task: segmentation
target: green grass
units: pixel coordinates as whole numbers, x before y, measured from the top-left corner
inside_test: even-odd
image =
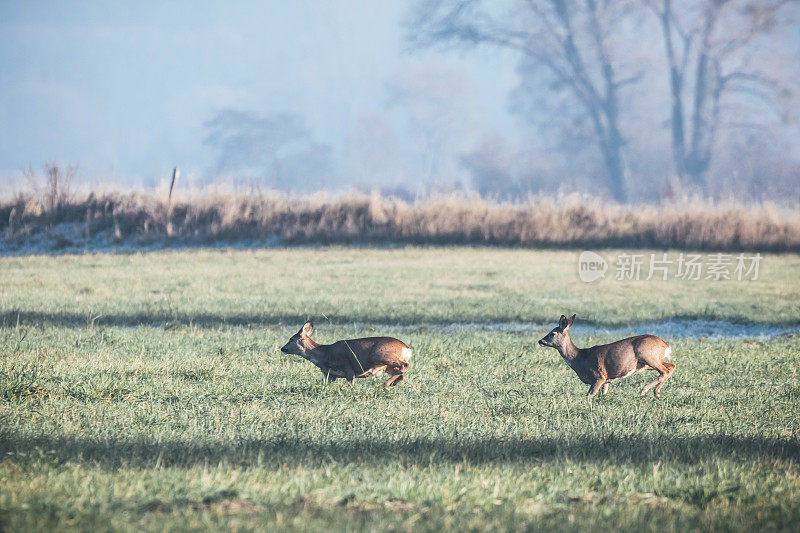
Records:
[[[800,517],[800,337],[724,340],[669,338],[677,368],[658,401],[637,391],[651,376],[641,374],[610,385],[609,395],[588,401],[585,387],[553,351],[535,345],[546,330],[510,332],[490,328],[493,321],[554,322],[561,313],[576,312],[581,320],[612,327],[681,316],[784,325],[800,324],[800,256],[766,256],[758,282],[579,282],[575,273],[577,253],[471,248],[309,249],[257,251],[186,251],[143,254],[0,258],[0,529],[14,530],[315,529],[320,530],[389,529],[421,531],[443,529],[659,530],[794,530]],[[403,384],[386,392],[377,378],[325,386],[311,365],[277,350],[307,317],[316,321],[318,341],[378,333],[382,324],[412,325],[397,335],[414,349],[414,365]],[[579,321],[573,335],[580,346],[613,340],[602,335],[581,333]],[[454,330],[443,327],[453,322],[487,324],[483,327]]]

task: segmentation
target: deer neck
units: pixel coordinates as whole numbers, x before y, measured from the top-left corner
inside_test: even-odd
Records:
[[[575,346],[570,337],[568,333],[565,336],[565,340],[562,344],[558,349],[560,354],[570,366],[579,359],[582,350]]]
[[[321,352],[320,348],[324,346],[318,343],[309,337],[303,338],[302,346],[303,348],[302,357],[310,361],[315,363],[320,358]]]

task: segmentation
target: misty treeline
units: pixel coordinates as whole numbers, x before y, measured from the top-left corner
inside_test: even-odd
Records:
[[[561,184],[574,179],[578,188],[596,188],[602,181],[588,176],[603,176],[602,185],[618,201],[675,193],[677,187],[715,196],[734,194],[752,197],[798,195],[800,164],[792,148],[798,148],[797,111],[798,68],[790,50],[782,47],[796,40],[798,4],[781,0],[715,0],[693,1],[651,0],[424,0],[419,4],[409,25],[410,37],[419,48],[441,45],[501,48],[517,54],[520,83],[514,97],[519,111],[538,131],[530,150],[544,152],[546,166],[522,164],[496,140],[489,140],[464,158],[478,189],[484,192],[523,192],[548,179]],[[496,191],[496,183],[504,184],[505,191]]]
[[[385,195],[409,200],[419,196],[469,190],[468,176],[461,159],[475,143],[474,131],[479,130],[478,105],[472,82],[462,72],[443,61],[409,61],[400,72],[385,81],[384,102],[382,108],[358,110],[339,154],[328,144],[318,141],[302,115],[295,113],[224,109],[204,123],[207,135],[204,142],[216,152],[216,162],[206,184],[225,182],[240,187],[305,194],[319,190],[353,188],[361,192],[379,191]]]
[[[409,44],[420,54],[457,48],[461,53],[511,53],[517,63],[518,85],[508,97],[508,104],[525,128],[506,133],[486,126],[477,116],[472,81],[444,61],[413,64],[386,83],[386,107],[361,112],[340,154],[316,140],[298,115],[223,111],[207,123],[209,144],[219,155],[215,172],[272,188],[305,192],[342,182],[360,184],[399,196],[463,189],[501,198],[519,198],[528,194],[560,190],[597,193],[621,201],[639,201],[686,194],[754,200],[769,199],[797,201],[800,196],[800,134],[798,127],[798,3],[778,0],[421,0],[412,7],[405,25]]]

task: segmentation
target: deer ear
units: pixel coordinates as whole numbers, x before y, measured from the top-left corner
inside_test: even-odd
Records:
[[[307,336],[310,336],[313,331],[314,327],[312,322],[311,321],[307,321],[304,325],[302,329],[302,333]]]
[[[562,315],[559,321],[559,327],[562,331],[566,329],[569,326],[567,318],[563,315]]]
[[[576,314],[573,314],[568,320],[567,327],[573,326],[572,325],[576,317]]]

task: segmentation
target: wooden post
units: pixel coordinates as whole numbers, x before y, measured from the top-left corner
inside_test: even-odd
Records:
[[[16,217],[17,213],[16,207],[13,207],[9,215],[9,221],[6,236],[7,239],[11,239],[14,236],[15,230]]]
[[[115,206],[112,211],[112,216],[114,224],[114,237],[116,242],[121,242],[122,238],[122,234],[120,226],[119,219],[118,210]]]
[[[176,166],[174,168],[171,182],[168,197],[166,230],[168,238],[174,236],[174,227],[172,223],[171,216],[172,207],[171,200],[174,188],[179,177],[180,173],[180,169]]]
[[[180,170],[178,166],[174,167],[174,168],[168,195],[168,206],[171,206],[171,199],[175,185],[180,175]]]
[[[85,237],[87,240],[92,238],[91,231],[91,223],[93,215],[93,207],[87,207],[85,222]]]

